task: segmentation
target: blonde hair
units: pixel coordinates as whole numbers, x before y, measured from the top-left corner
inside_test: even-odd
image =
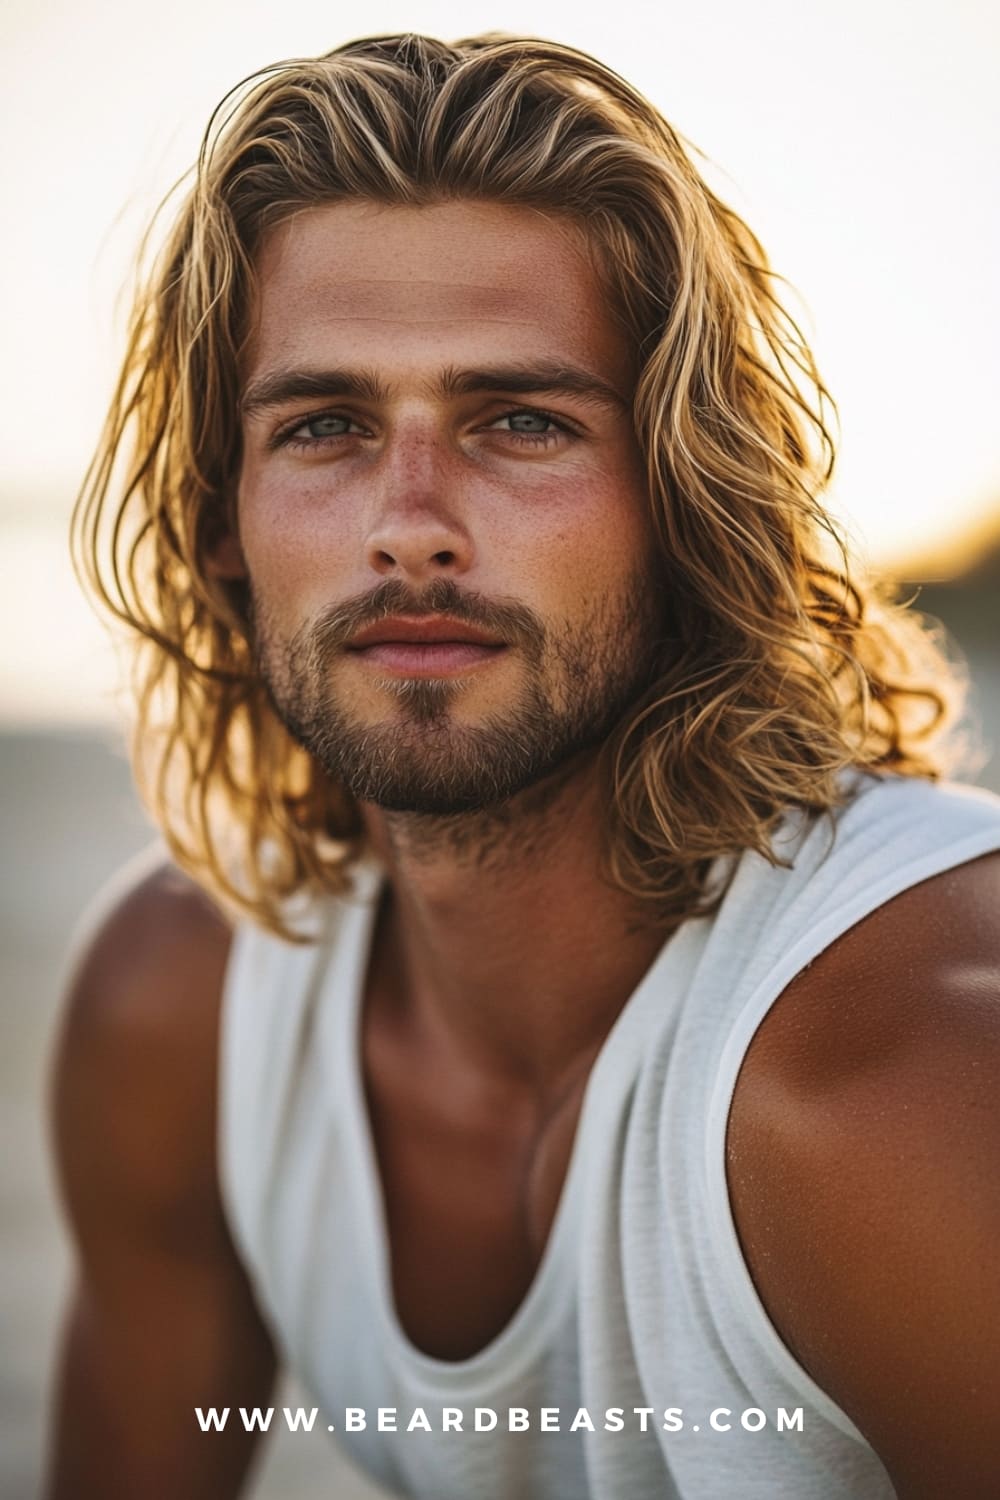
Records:
[[[841,772],[850,765],[933,779],[953,769],[945,737],[961,711],[965,680],[930,623],[897,603],[887,582],[860,578],[844,538],[820,502],[835,458],[826,413],[834,408],[798,327],[779,301],[766,255],[753,233],[705,184],[675,131],[637,90],[592,57],[553,42],[491,34],[448,44],[414,34],[358,40],[319,57],[266,67],[229,94],[210,121],[188,195],[135,300],[122,375],[74,516],[75,559],[100,602],[136,633],[134,758],[138,783],[178,862],[225,902],[291,937],[286,905],[291,893],[341,888],[363,837],[357,806],[287,734],[255,668],[246,590],[215,578],[205,560],[232,518],[240,463],[239,366],[254,298],[254,259],[264,231],[304,206],[356,197],[406,206],[469,199],[533,207],[583,225],[638,361],[633,420],[645,461],[677,653],[606,744],[609,876],[665,923],[714,907],[705,882],[714,857],[753,848],[775,863],[769,839],[786,807],[831,812],[843,799]]]

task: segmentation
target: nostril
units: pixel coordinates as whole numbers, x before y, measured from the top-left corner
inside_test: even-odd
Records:
[[[452,564],[455,560],[455,554],[450,551],[442,551],[434,554],[434,560],[441,564]]]

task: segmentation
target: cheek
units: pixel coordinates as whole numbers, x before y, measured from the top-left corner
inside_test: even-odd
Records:
[[[352,547],[358,540],[349,535],[345,508],[334,509],[327,496],[266,481],[241,485],[238,503],[239,529],[242,550],[254,589],[280,614],[289,615],[316,592],[322,602],[328,602],[342,566],[346,570]]]
[[[622,471],[602,472],[581,466],[569,484],[564,474],[549,487],[532,495],[530,506],[513,508],[519,524],[498,539],[501,562],[504,547],[511,547],[511,530],[518,531],[528,545],[518,545],[528,577],[537,577],[540,587],[578,604],[590,596],[618,594],[654,565],[656,542],[645,494],[631,476],[622,478]]]

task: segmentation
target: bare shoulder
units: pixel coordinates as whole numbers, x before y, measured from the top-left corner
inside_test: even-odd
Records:
[[[105,902],[77,957],[72,985],[91,992],[94,978],[102,995],[122,997],[133,992],[133,980],[169,989],[170,972],[182,967],[188,977],[217,975],[220,960],[224,967],[230,935],[230,924],[206,893],[164,855],[160,860],[147,861],[129,878],[130,866],[110,883],[115,898]]]
[[[727,1173],[734,1216],[749,1270],[769,1316],[793,1354],[863,1431],[885,1464],[902,1500],[955,1492],[974,1500],[1000,1493],[997,1391],[1000,1386],[1000,879],[1000,851],[970,861],[909,888],[844,934],[792,982],[766,1016],[747,1053],[733,1099],[727,1139]]]
[[[185,1194],[214,1199],[214,1137],[219,1014],[231,929],[219,910],[188,877],[166,860],[128,885],[105,913],[77,955],[70,981],[54,1064],[53,1101],[57,1153],[71,1212],[97,1210],[97,1200],[106,1194],[115,1207]]]

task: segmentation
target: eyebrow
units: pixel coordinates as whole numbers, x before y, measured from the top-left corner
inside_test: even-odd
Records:
[[[598,405],[629,410],[629,403],[615,387],[589,370],[560,361],[541,361],[461,370],[449,365],[428,388],[433,395],[449,398],[489,391],[522,394],[554,394],[571,396]],[[251,418],[292,401],[307,398],[351,397],[378,404],[389,400],[392,391],[373,370],[338,368],[279,369],[250,382],[239,403],[241,416]]]

